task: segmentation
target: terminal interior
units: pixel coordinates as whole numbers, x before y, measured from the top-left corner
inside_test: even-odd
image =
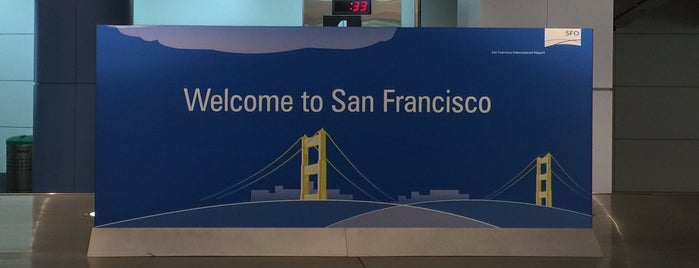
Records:
[[[696,267],[699,263],[699,206],[699,129],[696,124],[699,119],[699,59],[699,2],[691,0],[592,0],[588,1],[560,0],[517,1],[513,0],[374,0],[372,15],[362,15],[362,27],[480,27],[513,28],[574,27],[593,28],[595,36],[593,81],[593,227],[603,257],[583,258],[523,256],[519,257],[424,257],[156,257],[89,258],[86,254],[94,221],[91,215],[94,211],[95,73],[95,26],[99,24],[152,25],[289,26],[319,27],[323,25],[323,16],[329,14],[330,0],[286,0],[270,1],[248,0],[182,0],[167,2],[143,0],[0,0],[0,181],[0,267],[337,267]],[[6,140],[21,135],[34,135],[32,190],[18,193],[9,187]]]

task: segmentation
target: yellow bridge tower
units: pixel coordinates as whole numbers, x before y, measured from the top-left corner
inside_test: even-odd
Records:
[[[327,160],[326,156],[327,146],[326,142],[327,136],[327,132],[321,128],[317,133],[310,137],[304,135],[301,139],[301,187],[300,200],[327,200]],[[316,148],[318,153],[317,162],[312,164],[309,163],[310,148]],[[315,176],[317,180],[315,186],[318,190],[311,194],[311,176]]]
[[[552,165],[551,167],[552,160],[552,156],[549,152],[545,156],[541,157],[537,157],[536,162],[537,162],[536,173],[536,204],[540,206],[552,207]]]

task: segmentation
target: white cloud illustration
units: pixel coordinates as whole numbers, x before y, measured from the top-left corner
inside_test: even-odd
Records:
[[[348,50],[368,47],[392,39],[397,28],[347,28],[291,27],[286,31],[279,31],[279,27],[245,27],[203,26],[114,26],[124,35],[141,38],[146,41],[156,41],[165,46],[178,49],[209,50],[232,53],[249,54],[272,53],[290,51],[308,48],[331,49],[344,49]]]

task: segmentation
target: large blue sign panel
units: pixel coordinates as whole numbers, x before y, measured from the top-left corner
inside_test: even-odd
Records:
[[[96,164],[96,227],[390,227],[591,228],[591,154],[592,30],[582,29],[316,28],[278,27],[99,26],[98,30]]]

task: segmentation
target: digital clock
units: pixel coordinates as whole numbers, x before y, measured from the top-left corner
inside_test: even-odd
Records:
[[[371,0],[361,0],[357,1],[347,0],[333,0],[332,4],[333,4],[332,14],[335,15],[363,14],[371,14]]]

